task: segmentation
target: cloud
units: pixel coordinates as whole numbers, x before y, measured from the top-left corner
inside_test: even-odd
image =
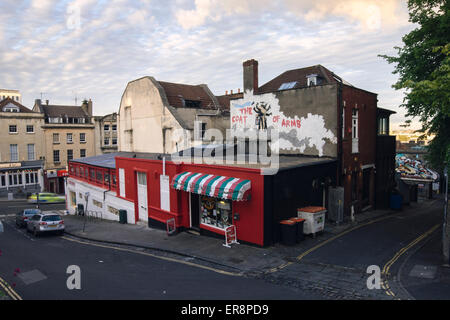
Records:
[[[252,15],[264,13],[278,13],[293,14],[308,21],[319,20],[323,20],[329,17],[342,18],[349,20],[351,22],[358,22],[363,29],[367,31],[376,30],[387,27],[395,27],[407,24],[407,15],[403,9],[401,0],[385,0],[382,2],[375,0],[336,0],[332,1],[326,0],[304,1],[306,0],[282,0],[276,6],[272,1],[242,0],[231,0],[227,1],[215,0],[195,0],[194,9],[178,9],[175,14],[178,22],[184,29],[189,29],[203,25],[209,20],[216,22],[222,20],[224,17],[232,15]]]

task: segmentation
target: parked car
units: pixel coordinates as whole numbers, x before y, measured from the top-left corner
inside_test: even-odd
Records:
[[[27,231],[32,233],[36,236],[44,232],[56,232],[62,235],[65,229],[64,221],[60,215],[55,213],[42,213],[32,216],[27,222]]]
[[[41,214],[41,210],[37,209],[26,209],[16,214],[15,220],[16,226],[21,227],[26,227],[26,226],[28,219],[37,214]]]
[[[54,193],[39,193],[39,203],[63,203],[66,201],[65,196],[58,195]],[[37,194],[33,194],[28,198],[28,202],[33,203],[37,203]]]

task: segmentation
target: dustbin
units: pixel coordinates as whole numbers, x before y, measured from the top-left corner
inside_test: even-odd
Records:
[[[390,199],[390,208],[394,210],[401,210],[402,208],[402,195],[400,194],[391,194]]]
[[[123,224],[127,224],[127,211],[125,210],[119,210],[119,223]]]
[[[297,230],[297,224],[295,221],[289,220],[284,220],[280,222],[281,243],[285,245],[291,246],[296,244]]]
[[[79,215],[84,215],[84,205],[82,204],[77,204],[77,210],[76,214]]]
[[[296,217],[294,217],[289,220],[296,222],[296,242],[299,243],[304,240],[305,236],[304,235],[304,225],[305,219]]]

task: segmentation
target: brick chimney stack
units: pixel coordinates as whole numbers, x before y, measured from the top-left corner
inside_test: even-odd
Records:
[[[255,95],[258,91],[258,61],[251,59],[252,60],[248,60],[243,63],[243,79],[244,91],[251,90],[252,90]]]

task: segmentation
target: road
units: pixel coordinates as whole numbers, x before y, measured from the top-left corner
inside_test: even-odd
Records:
[[[294,262],[275,272],[265,275],[269,279],[274,279],[281,284],[288,282],[298,287],[309,288],[322,295],[334,299],[407,299],[416,298],[421,299],[423,295],[418,294],[418,290],[405,291],[406,276],[401,276],[403,283],[397,280],[397,275],[404,259],[411,253],[414,248],[429,237],[439,235],[441,230],[439,227],[442,222],[442,201],[434,200],[421,207],[416,204],[404,211],[385,216],[375,222],[356,228],[350,232],[346,232],[331,241],[324,244],[321,243],[311,250],[296,257]],[[379,289],[368,289],[367,280],[372,273],[367,272],[369,266],[375,266],[380,270],[382,283]],[[450,291],[440,290],[433,295],[428,295],[427,299],[450,299]],[[388,271],[383,274],[383,270]]]
[[[25,209],[30,208],[36,208],[36,204],[28,203],[24,200],[16,200],[8,201],[2,200],[0,203],[0,217],[3,215],[8,215],[15,214]],[[39,204],[40,209],[44,211],[59,210],[65,210],[66,208],[65,203],[51,204]]]
[[[9,217],[5,224],[5,233],[0,236],[0,277],[7,281],[23,299],[139,299],[208,299],[228,300],[245,299],[256,299],[260,300],[273,299],[317,299],[321,297],[304,293],[298,290],[271,284],[263,280],[225,275],[210,271],[134,253],[76,243],[57,236],[46,235],[36,238],[28,234],[22,229],[17,229]],[[72,265],[80,266],[81,272],[81,290],[69,290],[66,284],[68,277],[67,268]]]

